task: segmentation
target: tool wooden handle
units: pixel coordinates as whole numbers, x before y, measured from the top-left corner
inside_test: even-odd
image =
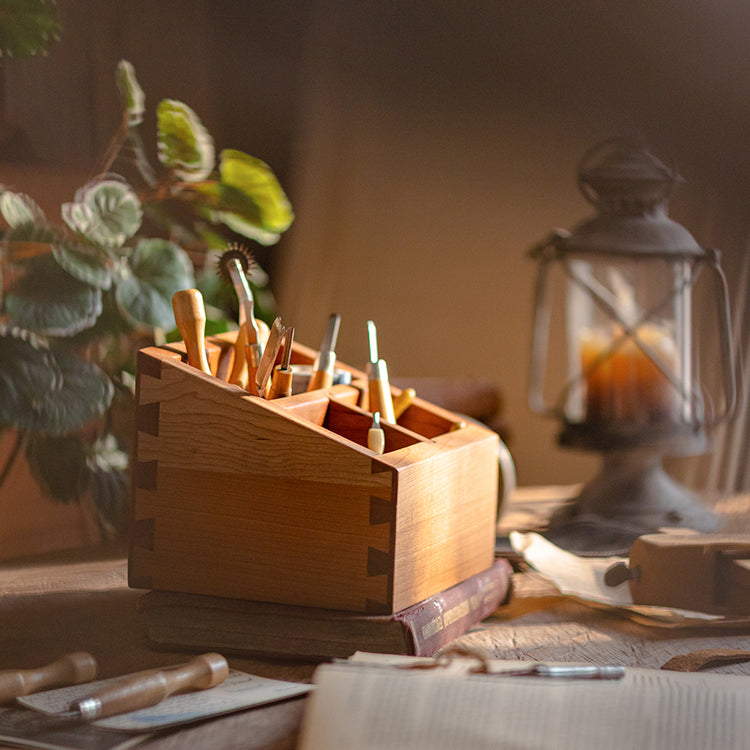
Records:
[[[368,383],[369,409],[372,413],[379,412],[382,420],[386,422],[394,424],[396,420],[394,413],[392,395],[391,395],[387,369],[385,361],[381,359],[374,363],[370,363],[370,369]]]
[[[397,420],[412,404],[416,396],[416,392],[414,388],[405,388],[393,401],[394,416]]]
[[[273,399],[292,395],[292,388],[293,372],[291,368],[285,369],[278,365],[274,370],[271,381],[268,393],[267,398]]]
[[[155,705],[171,695],[191,689],[207,689],[219,684],[225,680],[228,675],[228,664],[224,657],[216,653],[208,653],[197,657],[186,663],[175,667],[159,670],[140,672],[130,675],[78,702],[78,707],[84,714],[84,718],[101,718],[144,708]],[[84,704],[92,701],[98,702],[99,706],[96,715],[85,715]]]
[[[268,342],[270,335],[270,328],[268,324],[264,321],[258,318],[254,318],[255,322],[258,332],[258,341],[261,346],[261,348],[265,348]]]
[[[176,292],[173,296],[172,303],[176,323],[186,347],[188,363],[192,366],[206,373],[211,374],[205,351],[205,331],[206,315],[202,295],[197,289],[189,289]]]
[[[248,376],[247,361],[245,353],[245,349],[247,344],[247,330],[244,325],[239,329],[234,348],[234,356],[232,369],[228,379],[229,384],[237,385],[243,388],[247,388]]]
[[[330,388],[333,383],[336,360],[336,356],[334,350],[324,350],[319,353],[315,363],[313,369],[307,388],[307,392],[320,389]]]
[[[312,372],[307,388],[308,392],[320,389],[331,388],[333,381],[333,373],[325,370],[316,370]]]
[[[259,395],[256,384],[256,375],[262,356],[262,352],[268,341],[270,330],[269,326],[262,320],[255,318],[255,326],[257,330],[257,343],[250,345],[247,327],[244,328],[244,336],[238,336],[238,341],[236,345],[235,354],[245,361],[245,366],[235,360],[235,367],[239,368],[241,372],[242,382],[235,383],[241,385],[254,395]],[[243,342],[242,353],[240,353],[239,341],[241,337]]]
[[[27,695],[48,687],[82,683],[93,680],[96,674],[97,665],[93,656],[86,652],[74,652],[40,668],[25,670],[11,670],[0,672],[0,703],[4,703],[17,697]]]
[[[383,454],[385,450],[385,435],[384,431],[380,425],[380,417],[379,412],[375,412],[373,416],[373,422],[371,427],[369,428],[367,436],[367,447],[379,454]]]

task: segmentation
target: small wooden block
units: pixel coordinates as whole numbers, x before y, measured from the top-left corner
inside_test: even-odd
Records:
[[[663,533],[643,535],[633,543],[630,553],[630,590],[635,603],[656,605],[717,614],[750,614],[750,578],[747,558],[750,558],[750,538],[708,534]]]

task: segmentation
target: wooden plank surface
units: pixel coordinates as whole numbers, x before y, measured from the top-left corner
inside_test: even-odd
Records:
[[[514,576],[514,598],[508,606],[483,623],[483,627],[458,639],[458,643],[480,649],[497,658],[597,662],[607,662],[632,666],[659,668],[671,657],[701,649],[730,648],[750,651],[750,628],[671,630],[639,624],[611,611],[582,604],[563,596],[550,582],[521,565],[522,572]],[[516,489],[500,521],[499,531],[543,529],[551,512],[576,496],[580,486],[526,487]],[[750,530],[750,494],[705,500],[725,521],[723,528],[724,533],[747,534]],[[713,667],[711,671],[750,675],[750,662]]]
[[[97,549],[4,563],[0,568],[0,669],[38,667],[70,651],[87,650],[98,660],[100,677],[111,677],[138,670],[180,663],[194,655],[177,651],[156,651],[148,646],[136,609],[137,601],[143,592],[127,588],[125,549]],[[286,750],[293,749],[305,699],[295,699],[277,705],[250,710],[177,731],[138,746],[153,750],[184,748],[214,750],[234,748]],[[314,664],[230,658],[230,667],[266,677],[304,682],[310,681]]]
[[[514,577],[516,599],[504,610],[483,622],[482,627],[457,639],[455,643],[479,649],[491,656],[502,659],[525,659],[543,661],[577,661],[589,663],[607,663],[658,669],[672,657],[703,649],[738,649],[750,652],[750,628],[734,629],[708,629],[675,630],[642,625],[617,614],[582,604],[560,595],[543,579],[524,573]],[[713,667],[710,671],[750,675],[750,661]]]
[[[71,650],[90,650],[99,662],[102,678],[185,661],[191,654],[177,651],[156,651],[149,646],[135,607],[142,592],[127,588],[125,548],[78,550],[0,564],[0,668],[22,668],[42,665]],[[559,595],[544,579],[525,573],[516,576],[513,602],[454,643],[479,647],[490,655],[501,658],[620,663],[633,666],[659,667],[673,656],[705,648],[750,649],[750,631],[669,631],[643,626],[607,612],[577,603]],[[193,750],[255,749],[284,750],[294,749],[305,698],[239,713],[154,738],[142,746],[148,750],[163,750],[189,747]],[[263,676],[305,682],[311,679],[315,664],[229,657],[231,667]],[[721,503],[744,518],[750,503],[750,496]],[[713,667],[711,671],[750,674],[749,663]],[[517,492],[519,510],[529,497]],[[511,498],[509,512],[517,504]]]

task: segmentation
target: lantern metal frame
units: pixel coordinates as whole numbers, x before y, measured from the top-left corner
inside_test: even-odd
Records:
[[[707,451],[707,430],[732,416],[737,400],[737,379],[731,342],[731,321],[727,280],[721,268],[719,251],[700,247],[686,230],[666,216],[666,199],[680,178],[637,143],[613,138],[587,152],[579,165],[578,184],[584,196],[598,208],[598,214],[570,232],[557,229],[529,252],[538,265],[534,295],[535,313],[528,392],[530,408],[536,413],[561,420],[563,426],[557,440],[564,447],[595,450],[603,454],[602,472],[584,487],[580,495],[550,521],[550,534],[569,548],[584,552],[617,541],[626,546],[637,536],[665,526],[683,526],[706,532],[717,528],[719,522],[696,495],[670,477],[662,467],[663,456],[690,455]],[[548,293],[548,277],[553,266],[560,266],[564,277],[591,298],[600,311],[618,326],[620,332],[599,356],[604,360],[626,342],[632,342],[657,366],[687,406],[684,419],[656,423],[646,429],[620,424],[593,424],[588,418],[570,419],[565,409],[572,389],[584,386],[585,368],[569,377],[552,405],[544,396],[552,314]],[[686,328],[679,355],[691,358],[694,345],[690,309],[692,287],[707,268],[715,284],[723,387],[723,405],[719,410],[703,403],[699,383],[694,381],[689,360],[676,375],[638,335],[638,329],[676,301],[688,307],[681,310]],[[659,301],[635,320],[625,320],[595,279],[578,274],[570,261],[580,259],[632,263],[662,261],[685,268],[680,283],[666,290]]]

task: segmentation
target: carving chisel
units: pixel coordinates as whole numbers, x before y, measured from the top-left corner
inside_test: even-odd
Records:
[[[261,359],[255,375],[255,383],[257,390],[257,395],[264,396],[268,380],[274,367],[275,363],[286,329],[282,322],[280,317],[277,317],[272,324],[268,341],[266,345]]]
[[[329,388],[333,382],[336,357],[335,351],[340,323],[340,315],[334,313],[329,316],[325,333],[319,352],[314,363],[312,372],[307,391],[311,391],[324,388]]]
[[[382,420],[391,424],[396,423],[386,364],[384,360],[378,357],[377,332],[373,321],[367,321],[370,356],[370,360],[367,368],[369,408],[371,412],[380,412]]]
[[[202,294],[196,289],[187,289],[175,293],[172,298],[172,302],[175,320],[186,347],[188,363],[192,366],[208,374],[212,374],[209,367],[205,349],[205,331],[206,315]]]
[[[161,669],[136,672],[101,688],[84,697],[73,702],[67,711],[55,714],[55,718],[64,721],[92,721],[153,706],[171,695],[193,689],[206,689],[216,686],[225,680],[229,672],[227,660],[218,653],[208,653],[197,657],[182,665]]]
[[[253,260],[251,250],[239,243],[231,243],[218,259],[217,264],[219,275],[232,285],[237,296],[239,309],[238,318],[239,328],[234,347],[234,355],[232,369],[228,379],[230,383],[255,392],[255,373],[262,354],[262,335],[259,329],[259,324],[254,315],[254,300],[247,276]]]
[[[97,665],[93,656],[86,652],[75,652],[66,655],[42,667],[31,669],[12,670],[0,671],[0,704],[51,687],[83,683],[93,680],[96,674]]]
[[[235,349],[235,366],[240,372],[243,370],[241,361],[244,354],[247,370],[247,381],[250,388],[255,382],[255,375],[259,366],[263,350],[260,340],[259,331],[254,315],[254,299],[245,275],[239,262],[236,258],[232,258],[226,267],[237,293],[240,306],[239,319],[240,331]]]
[[[292,395],[292,390],[293,372],[290,365],[291,352],[295,329],[292,327],[288,327],[285,332],[283,346],[282,363],[274,368],[271,378],[271,382],[269,387],[268,398],[273,399]]]

